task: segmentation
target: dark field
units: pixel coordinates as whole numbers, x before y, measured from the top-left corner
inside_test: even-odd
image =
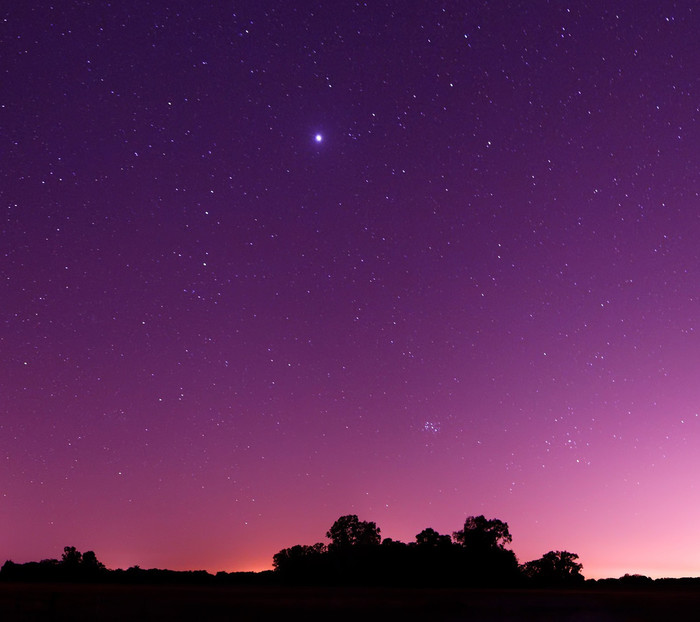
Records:
[[[697,620],[700,609],[700,590],[652,589],[644,591],[610,591],[591,589],[575,591],[355,588],[246,587],[148,586],[51,584],[1,584],[0,589],[0,621],[86,620],[206,620],[257,621],[286,619],[366,622],[372,620],[487,621],[510,620],[584,621]]]

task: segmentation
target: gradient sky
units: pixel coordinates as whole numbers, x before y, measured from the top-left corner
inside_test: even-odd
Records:
[[[700,575],[700,342],[700,163],[700,11],[695,1],[201,2],[7,2],[0,12],[0,209],[0,562],[59,557],[65,545],[93,551],[109,567],[233,570],[265,569],[280,548],[320,541],[336,517],[351,513],[378,523],[383,536],[408,542],[426,526],[448,534],[478,513],[508,522],[521,563],[558,548],[576,552],[588,578],[636,573],[658,576]]]

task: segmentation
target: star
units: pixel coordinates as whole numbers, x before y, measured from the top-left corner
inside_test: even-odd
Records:
[[[320,143],[323,141],[323,137],[322,134],[318,133],[317,133],[314,138],[316,143]]]

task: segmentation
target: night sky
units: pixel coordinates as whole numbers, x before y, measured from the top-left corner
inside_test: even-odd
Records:
[[[449,2],[264,2],[70,1],[5,3],[0,12],[0,562],[59,557],[65,545],[93,551],[109,567],[233,570],[265,570],[281,547],[319,542],[335,519],[347,513],[377,522],[384,536],[407,542],[428,525],[443,534],[462,528],[466,516],[482,514],[508,522],[521,563],[558,548],[578,553],[587,578],[636,573],[658,576],[700,575],[700,347],[698,331],[700,284],[700,10],[694,0],[671,2],[457,1]]]

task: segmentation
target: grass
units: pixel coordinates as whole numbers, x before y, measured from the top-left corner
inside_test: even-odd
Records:
[[[587,588],[573,591],[377,588],[288,587],[268,586],[247,587],[153,586],[51,584],[8,584],[0,584],[0,618],[3,622],[30,621],[194,620],[222,620],[238,622],[276,620],[361,622],[397,620],[403,622],[415,620],[492,622],[505,620],[560,621],[599,621],[696,620],[700,609],[700,591],[689,589],[608,590]]]

